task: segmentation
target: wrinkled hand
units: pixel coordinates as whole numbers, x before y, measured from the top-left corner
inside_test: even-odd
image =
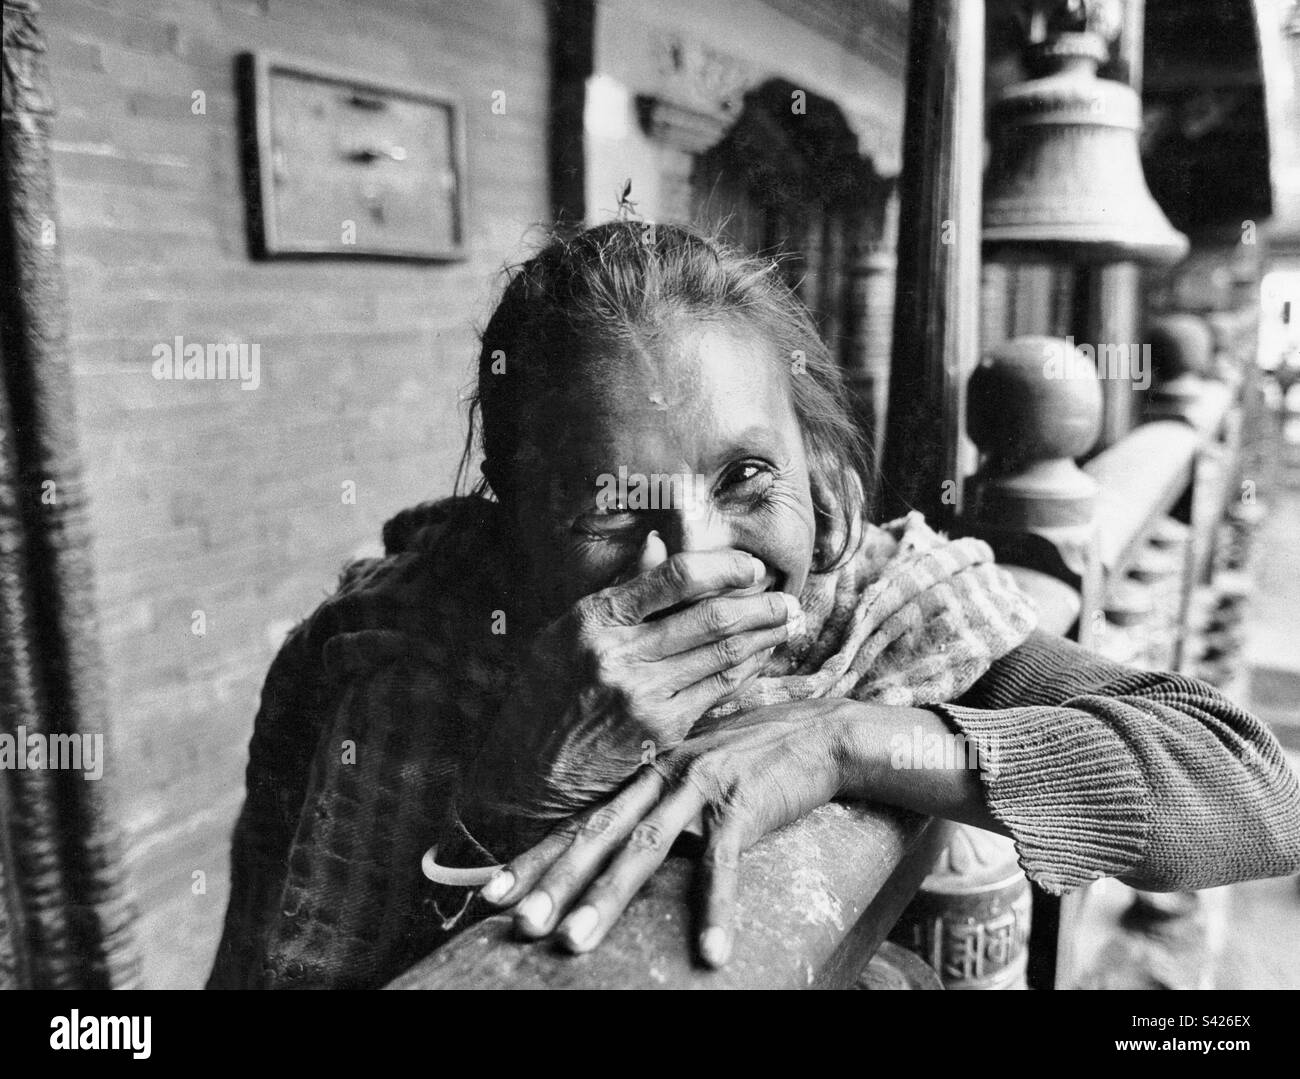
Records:
[[[500,907],[518,903],[514,921],[519,932],[536,939],[559,928],[559,939],[574,952],[586,952],[600,943],[633,897],[665,859],[675,839],[701,817],[707,834],[703,856],[704,902],[698,943],[702,960],[715,968],[725,963],[731,951],[740,854],[765,833],[798,819],[837,796],[848,781],[848,726],[843,701],[817,700],[760,708],[728,720],[710,733],[694,736],[641,771],[613,798],[559,827],[540,843],[508,863],[482,890],[483,899]]]
[[[479,757],[469,786],[474,800],[489,812],[518,813],[551,821],[562,819],[617,790],[647,757],[678,745],[698,719],[718,702],[747,687],[775,648],[788,638],[790,621],[799,615],[798,600],[782,593],[762,591],[765,571],[762,562],[739,550],[712,550],[661,556],[636,576],[587,597],[537,636],[521,679]]]

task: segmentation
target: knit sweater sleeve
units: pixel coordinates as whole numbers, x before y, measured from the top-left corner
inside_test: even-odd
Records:
[[[1036,630],[1026,642],[999,660],[958,701],[933,707],[980,749],[981,779],[990,812],[1013,835],[1024,871],[1048,892],[1059,894],[1108,875],[1148,890],[1193,889],[1300,871],[1300,787],[1276,740],[1260,722],[1206,683],[1177,674],[1137,670],[1115,664],[1065,640]]]

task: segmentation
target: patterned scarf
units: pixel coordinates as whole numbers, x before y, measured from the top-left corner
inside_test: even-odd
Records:
[[[841,570],[812,576],[801,597],[806,625],[746,694],[708,713],[709,720],[758,707],[804,699],[845,697],[884,705],[919,706],[952,701],[963,694],[995,660],[1025,640],[1037,621],[1032,606],[1007,572],[995,565],[988,544],[970,537],[949,540],[929,528],[918,512],[879,526],[868,525],[857,552]]]
[[[492,612],[508,609],[512,575],[499,557],[501,518],[493,504],[471,498],[424,504],[398,514],[383,530],[388,556],[351,564],[337,594],[297,629],[269,674],[250,752],[248,798],[235,835],[230,908],[211,985],[382,984],[441,942],[461,918],[473,895],[465,889],[483,874],[426,880],[419,859],[433,843],[439,863],[461,867],[499,861],[459,826],[453,803],[464,761],[474,752],[511,681],[519,645],[489,631]],[[1025,640],[1036,621],[1031,604],[980,540],[944,538],[914,513],[885,525],[865,527],[855,553],[833,572],[812,575],[803,594],[804,624],[744,695],[707,713],[700,728],[749,708],[803,699],[841,696],[887,705],[926,705],[958,699],[997,659]]]

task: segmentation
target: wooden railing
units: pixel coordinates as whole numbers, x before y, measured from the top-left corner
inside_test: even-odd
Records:
[[[686,855],[671,855],[596,950],[584,956],[567,955],[548,943],[525,942],[513,937],[509,915],[498,915],[475,924],[392,983],[393,989],[487,988],[686,989],[740,988],[839,989],[852,987],[934,863],[949,827],[943,822],[877,807],[831,804],[765,838],[745,854],[742,865],[733,960],[716,972],[695,963],[692,943],[696,924],[693,898],[694,860]]]
[[[1197,453],[1203,436],[1187,424],[1167,420],[1141,425],[1087,464],[1083,470],[1098,484],[1098,559],[1104,577],[1113,581],[1122,575],[1145,545],[1157,520],[1173,510],[1193,482]]]

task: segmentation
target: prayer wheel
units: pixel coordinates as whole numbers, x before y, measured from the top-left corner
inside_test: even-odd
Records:
[[[946,849],[891,933],[891,939],[916,953],[937,972],[946,990],[1025,990],[1032,899],[1029,882],[1019,864],[1012,840],[975,827],[956,826]]]

